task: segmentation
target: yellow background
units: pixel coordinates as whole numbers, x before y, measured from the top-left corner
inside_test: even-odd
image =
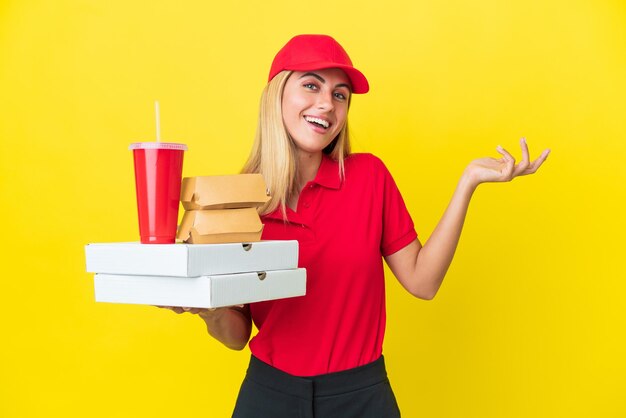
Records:
[[[474,158],[495,155],[499,143],[519,157],[518,138],[527,136],[533,158],[548,146],[553,152],[538,175],[480,187],[473,199],[457,255],[437,298],[429,302],[414,299],[388,276],[388,329],[384,348],[391,380],[405,417],[626,417],[626,312],[624,274],[626,123],[626,4],[621,0],[405,1],[237,1],[216,3],[200,1],[4,1],[0,5],[0,181],[2,227],[0,417],[88,416],[99,417],[229,416],[250,354],[226,350],[208,336],[200,318],[149,307],[94,303],[92,276],[84,271],[85,243],[138,240],[130,142],[154,140],[153,100],[160,100],[163,139],[188,143],[184,169],[185,176],[236,173],[248,154],[256,124],[257,103],[274,53],[292,36],[299,33],[329,33],[341,42],[371,83],[371,93],[353,99],[350,118],[355,150],[375,153],[386,162],[402,191],[423,242],[432,232],[465,165]]]

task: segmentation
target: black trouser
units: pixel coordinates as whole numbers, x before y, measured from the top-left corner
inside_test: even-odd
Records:
[[[297,377],[279,370],[252,356],[246,376],[242,384],[232,418],[358,418],[391,418],[400,417],[400,413],[386,373],[383,356],[369,364],[345,371],[310,377]]]

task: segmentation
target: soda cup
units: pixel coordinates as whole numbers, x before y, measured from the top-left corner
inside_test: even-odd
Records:
[[[185,144],[154,142],[132,143],[129,148],[133,152],[140,238],[142,244],[169,244],[174,243],[177,230],[178,215],[184,151],[188,150]]]

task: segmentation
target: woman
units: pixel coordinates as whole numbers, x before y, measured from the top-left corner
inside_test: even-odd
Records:
[[[260,211],[265,227],[262,239],[298,239],[300,247],[300,266],[307,269],[307,296],[214,310],[172,308],[179,313],[186,311],[199,314],[206,322],[209,333],[231,349],[243,349],[248,342],[253,319],[260,332],[249,342],[252,358],[234,412],[233,417],[392,417],[400,413],[386,375],[382,351],[385,322],[383,258],[403,287],[416,297],[429,300],[434,297],[452,260],[473,190],[481,183],[509,181],[518,176],[534,173],[547,157],[549,149],[531,163],[525,140],[520,141],[523,159],[518,165],[511,154],[498,146],[501,159],[485,158],[472,161],[464,171],[448,207],[432,235],[423,247],[418,239],[412,221],[394,181],[382,162],[370,154],[351,154],[347,118],[351,95],[366,93],[369,87],[365,76],[355,68],[343,48],[331,37],[320,35],[303,35],[292,38],[276,55],[270,71],[269,82],[262,94],[258,128],[252,152],[242,172],[262,172],[273,197]]]

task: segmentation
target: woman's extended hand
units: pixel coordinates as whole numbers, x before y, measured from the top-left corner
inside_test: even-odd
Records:
[[[477,159],[471,162],[465,170],[465,174],[471,179],[472,183],[476,186],[481,183],[490,182],[503,182],[510,181],[516,177],[535,173],[543,163],[551,151],[548,149],[544,150],[538,158],[531,162],[529,155],[528,147],[524,138],[519,142],[522,150],[522,160],[517,164],[515,164],[515,158],[507,151],[500,146],[496,149],[503,157],[499,159],[489,157]]]

